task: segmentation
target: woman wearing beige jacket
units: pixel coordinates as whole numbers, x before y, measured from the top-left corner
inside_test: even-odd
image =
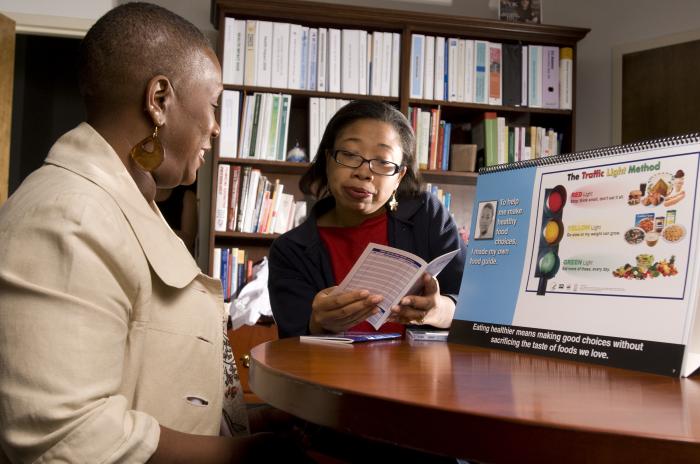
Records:
[[[214,111],[222,89],[220,66],[206,39],[193,25],[178,16],[154,5],[131,3],[114,8],[93,26],[82,43],[80,77],[88,119],[56,141],[42,168],[31,174],[0,210],[0,462],[217,462],[275,459],[270,453],[283,450],[273,435],[247,435],[248,422],[233,361],[225,334],[225,320],[220,282],[201,273],[183,244],[166,224],[153,202],[156,189],[192,183],[219,130]]]

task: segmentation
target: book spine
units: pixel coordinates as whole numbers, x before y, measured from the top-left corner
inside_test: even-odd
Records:
[[[401,45],[401,37],[399,33],[391,33],[392,41],[392,51],[391,55],[392,59],[391,70],[391,76],[390,95],[393,97],[399,97],[400,77],[400,67]]]
[[[229,164],[221,164],[218,166],[217,187],[216,201],[215,208],[215,219],[214,230],[218,232],[222,232],[226,231],[228,207],[230,168]]]
[[[560,50],[560,81],[560,90],[559,109],[572,109],[573,101],[573,48],[565,47]]]
[[[328,31],[326,28],[319,28],[318,39],[318,55],[317,74],[318,72],[317,81],[317,90],[322,92],[327,90],[327,65],[328,45],[327,47]]]
[[[273,48],[271,86],[277,88],[288,88],[289,59],[290,23],[273,23]]]
[[[489,104],[494,105],[502,105],[502,92],[501,94],[502,78],[501,72],[502,66],[502,49],[500,43],[489,43]]]
[[[434,36],[425,36],[425,46],[423,82],[423,99],[430,100],[434,99],[434,85],[435,63],[435,43],[436,41]]]
[[[339,29],[329,28],[328,32],[329,36],[328,73],[328,87],[330,92],[336,93],[340,93],[341,89],[341,32]]]
[[[435,60],[433,80],[433,98],[436,100],[445,100],[444,89],[444,77],[445,55],[445,37],[436,37],[435,44]]]
[[[246,20],[246,33],[245,44],[246,48],[245,55],[244,84],[248,86],[256,86],[256,35],[257,21],[253,20]]]
[[[239,113],[239,107],[240,93],[236,91],[224,90],[222,95],[222,99],[220,117],[220,133],[218,147],[218,158],[235,158],[237,153],[238,141]]]
[[[560,60],[558,47],[543,46],[542,51],[542,106],[545,108],[555,109],[559,108],[559,70]]]
[[[410,70],[410,98],[421,99],[423,98],[423,77],[424,73],[423,66],[424,52],[425,36],[420,34],[412,34],[412,41],[411,57]]]
[[[393,46],[392,41],[392,34],[387,32],[388,33],[383,33],[382,47],[382,65],[381,76],[382,74],[381,83],[381,95],[386,96],[390,96],[391,92],[391,87],[392,53]]]
[[[301,53],[301,44],[302,26],[293,24],[290,27],[289,50],[288,87],[291,89],[300,89],[301,85],[300,81],[301,77],[300,70],[302,54]]]
[[[241,178],[241,166],[239,165],[231,166],[229,191],[228,210],[226,231],[235,231],[235,227],[238,214],[240,184]]]
[[[307,74],[307,80],[308,78],[306,90],[317,91],[317,81],[318,73],[317,69],[318,65],[318,28],[311,28],[309,31],[309,45],[308,62],[309,62]]]
[[[465,48],[464,89],[463,93],[465,102],[474,102],[474,93],[475,81],[474,74],[475,70],[474,53],[474,40],[467,39],[465,42]]]
[[[288,132],[291,103],[291,95],[287,94],[282,94],[282,104],[280,120],[280,132],[277,155],[276,159],[279,161],[285,161],[287,152]]]
[[[358,46],[359,62],[359,77],[358,93],[361,95],[367,95],[368,79],[367,80],[368,73],[367,69],[368,65],[367,53],[368,49],[367,44],[368,36],[367,31],[361,30],[359,33],[359,42]]]
[[[475,84],[474,103],[488,103],[488,80],[487,76],[488,54],[488,43],[484,41],[474,41],[475,53]]]
[[[448,39],[448,55],[447,59],[448,63],[448,92],[447,99],[452,102],[457,102],[457,75],[458,71],[457,62],[457,57],[459,45],[459,39],[453,38]]]
[[[300,89],[306,89],[308,78],[307,74],[308,70],[309,54],[309,27],[302,27],[301,42],[301,52],[300,75],[299,81]]]
[[[258,21],[256,36],[256,86],[270,87],[272,75],[271,71],[272,67],[272,23],[268,21]]]
[[[372,51],[371,70],[370,74],[371,78],[371,95],[379,96],[381,93],[381,67],[383,45],[382,45],[384,36],[382,32],[374,31],[372,39]]]

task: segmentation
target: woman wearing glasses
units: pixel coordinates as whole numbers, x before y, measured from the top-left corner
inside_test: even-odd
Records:
[[[339,332],[350,330],[371,331],[373,327],[364,319],[376,312],[381,296],[364,291],[353,291],[330,296],[334,287],[343,280],[369,242],[384,244],[411,252],[428,261],[449,251],[460,248],[460,252],[435,279],[424,274],[424,289],[421,295],[407,295],[392,311],[392,317],[379,330],[403,333],[404,324],[425,324],[446,328],[451,324],[466,254],[454,221],[436,198],[420,190],[415,157],[415,138],[409,123],[402,113],[391,106],[377,101],[354,101],[340,109],[327,125],[314,162],[300,181],[300,190],[319,199],[304,223],[275,240],[270,251],[270,299],[280,337]]]

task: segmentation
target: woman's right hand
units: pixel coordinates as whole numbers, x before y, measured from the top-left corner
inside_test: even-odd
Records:
[[[344,331],[356,325],[378,311],[377,305],[384,298],[380,295],[372,295],[366,290],[357,290],[331,295],[332,291],[337,287],[331,287],[317,292],[312,303],[312,309],[309,327],[311,334],[336,333]]]

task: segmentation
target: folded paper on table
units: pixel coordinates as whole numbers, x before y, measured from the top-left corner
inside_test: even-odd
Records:
[[[307,341],[329,343],[349,344],[356,343],[386,340],[401,338],[401,333],[364,332],[343,332],[335,335],[316,335],[300,336],[300,341]]]

